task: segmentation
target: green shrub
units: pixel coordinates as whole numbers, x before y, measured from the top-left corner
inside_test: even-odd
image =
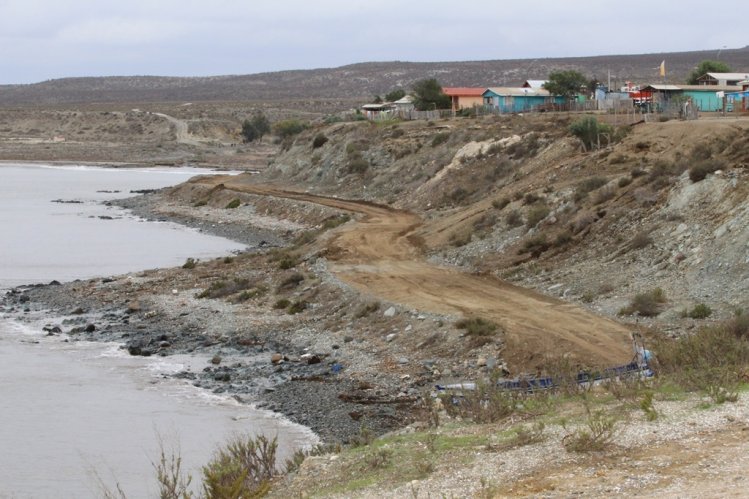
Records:
[[[314,137],[312,144],[313,149],[316,149],[321,147],[330,140],[323,134],[321,133]]]
[[[376,311],[380,308],[380,302],[374,302],[372,303],[366,304],[359,308],[359,309],[354,315],[355,318],[363,318]]]
[[[619,315],[631,315],[637,312],[640,316],[647,317],[653,317],[660,314],[662,304],[667,301],[664,293],[661,288],[656,288],[648,292],[635,295],[635,296],[629,305],[619,311]]]
[[[261,435],[256,437],[237,437],[232,440],[224,447],[218,450],[210,462],[202,468],[204,494],[210,498],[227,498],[236,499],[256,497],[262,497],[270,490],[270,482],[275,472],[275,465],[277,446],[277,438],[270,440]]]
[[[503,198],[492,200],[492,207],[498,210],[502,210],[503,209],[510,203],[510,199],[506,197]]]
[[[716,171],[724,168],[725,164],[721,161],[717,160],[703,160],[692,166],[689,170],[689,177],[691,181],[696,183],[705,179],[707,175]]]
[[[496,334],[498,328],[497,324],[479,317],[475,317],[473,318],[465,318],[455,323],[456,328],[466,330],[466,334],[470,336],[491,336]]]
[[[473,421],[480,424],[487,423],[493,423],[511,417],[518,409],[522,394],[500,388],[494,383],[477,383],[476,389],[465,392],[459,404],[452,404],[449,398],[442,401],[448,415]]]
[[[630,185],[632,181],[632,177],[621,177],[618,181],[617,183],[620,188],[626,187],[626,186]]]
[[[550,211],[549,207],[542,203],[538,203],[530,208],[527,213],[526,218],[526,225],[529,229],[535,227],[538,223],[544,219],[549,215]]]
[[[435,135],[432,139],[431,144],[432,147],[436,147],[447,142],[449,139],[451,134],[448,132],[440,132]]]
[[[287,270],[295,267],[299,264],[299,260],[295,255],[289,254],[285,254],[278,260],[278,269],[283,270]]]
[[[611,126],[605,124],[599,123],[595,117],[591,116],[586,116],[572,123],[569,129],[574,136],[578,137],[587,149],[592,149],[598,142],[599,135],[604,134],[611,134],[613,130]]]
[[[518,252],[519,254],[530,253],[532,258],[537,258],[544,252],[548,250],[551,246],[545,234],[540,234],[526,240],[521,248]]]
[[[290,306],[291,302],[287,299],[285,298],[281,298],[276,301],[273,306],[274,309],[285,309]]]
[[[197,265],[197,260],[191,257],[188,257],[182,267],[184,269],[194,269]]]
[[[301,301],[296,301],[289,306],[287,312],[290,314],[294,315],[302,312],[308,308],[308,302],[303,300],[299,300]]]
[[[588,193],[601,187],[607,184],[608,182],[606,178],[598,176],[594,176],[596,177],[591,177],[577,184],[575,191],[574,198],[575,201],[578,202],[585,198],[588,194]]]
[[[273,132],[278,136],[283,139],[289,138],[300,133],[306,129],[308,125],[305,124],[298,120],[294,119],[289,119],[278,122],[273,125]]]
[[[292,274],[284,279],[279,286],[279,290],[284,290],[291,289],[299,285],[305,278],[303,274],[297,272]]]
[[[359,157],[359,158],[352,159],[348,162],[347,169],[348,173],[355,174],[362,174],[366,173],[370,166],[369,162],[363,158]]]
[[[224,207],[227,209],[234,209],[238,208],[241,204],[241,203],[240,199],[236,198],[231,201]]]
[[[607,416],[603,410],[599,410],[592,412],[586,407],[587,416],[585,428],[581,428],[565,436],[562,441],[563,445],[568,452],[579,452],[602,451],[609,445],[615,435],[615,427],[616,421],[613,417]]]
[[[517,210],[511,210],[507,215],[505,220],[507,224],[510,228],[518,227],[523,225],[523,221],[521,213]]]
[[[694,319],[704,319],[712,315],[712,310],[707,304],[701,303],[695,306],[692,310],[688,312],[687,317]]]

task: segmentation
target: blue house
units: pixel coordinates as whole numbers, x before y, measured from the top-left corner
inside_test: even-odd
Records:
[[[560,96],[553,96],[546,90],[542,88],[495,87],[486,89],[483,94],[484,106],[497,110],[501,113],[513,113],[526,112],[536,110],[545,105],[554,104],[564,104],[564,98]]]

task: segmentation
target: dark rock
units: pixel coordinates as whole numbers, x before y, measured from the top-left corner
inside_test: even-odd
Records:
[[[59,281],[55,280],[53,280],[47,285],[52,286],[59,286],[62,284]]]
[[[19,298],[19,303],[26,303],[30,301],[30,297],[27,295],[21,295]]]
[[[126,348],[128,349],[128,353],[133,356],[137,356],[141,355],[142,351],[141,347],[139,346],[134,345],[130,345]]]
[[[78,307],[76,308],[70,312],[70,315],[81,315],[85,313],[84,309],[82,307]]]
[[[96,326],[93,324],[89,324],[85,326],[84,331],[88,333],[92,333],[92,332],[96,331]]]
[[[42,330],[51,334],[58,334],[62,333],[61,327],[57,326],[45,326]]]

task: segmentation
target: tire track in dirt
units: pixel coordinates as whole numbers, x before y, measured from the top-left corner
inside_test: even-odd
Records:
[[[421,219],[415,214],[368,202],[341,199],[288,190],[277,186],[252,184],[240,177],[207,177],[198,181],[215,185],[223,183],[226,188],[245,193],[304,201],[353,212],[362,215],[356,222],[339,228],[328,243],[330,269],[337,277],[360,291],[415,309],[437,313],[475,315],[491,320],[501,325],[505,331],[503,357],[514,372],[528,371],[544,365],[548,358],[565,358],[572,362],[593,366],[606,366],[628,362],[632,357],[628,329],[615,321],[594,314],[580,307],[508,283],[494,277],[474,275],[456,269],[427,263],[419,249],[408,236],[421,225]]]

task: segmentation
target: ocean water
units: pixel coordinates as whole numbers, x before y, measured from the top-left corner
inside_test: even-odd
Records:
[[[117,344],[68,342],[59,337],[45,337],[40,328],[48,317],[35,324],[21,324],[6,316],[0,318],[0,498],[102,498],[102,486],[114,491],[118,484],[129,498],[158,497],[153,464],[159,458],[160,439],[166,448],[178,447],[196,486],[199,482],[200,466],[206,463],[218,445],[234,435],[250,433],[278,436],[281,455],[317,441],[309,430],[270,413],[242,405],[228,397],[214,395],[182,381],[168,379],[163,375],[189,368],[200,371],[210,359],[193,355],[145,359],[124,354]],[[118,196],[129,196],[129,190],[157,188],[181,182],[200,172],[189,170],[114,170],[70,167],[60,168],[18,165],[0,167],[0,290],[21,284],[111,275],[182,263],[188,257],[209,258],[243,248],[235,243],[172,224],[143,222],[118,209],[104,206],[99,202]],[[75,204],[51,203],[56,199],[83,201]]]

